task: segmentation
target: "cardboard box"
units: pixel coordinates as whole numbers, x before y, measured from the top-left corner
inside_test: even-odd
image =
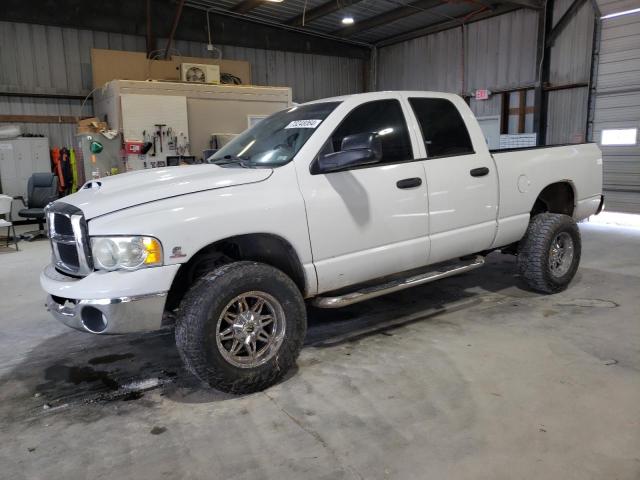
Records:
[[[77,134],[95,133],[99,132],[108,128],[107,123],[101,121],[95,117],[92,117],[80,120],[79,120],[77,124]]]
[[[99,122],[99,119],[96,117],[90,117],[88,118],[79,120],[78,122],[78,126],[81,127],[86,127],[90,126],[93,122]]]

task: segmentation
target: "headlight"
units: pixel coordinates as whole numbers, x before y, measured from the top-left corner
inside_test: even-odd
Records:
[[[153,237],[141,236],[124,236],[120,237],[91,237],[92,253],[96,268],[107,270],[115,270],[120,269],[133,270],[148,267],[162,265],[163,259],[162,247],[159,241]]]

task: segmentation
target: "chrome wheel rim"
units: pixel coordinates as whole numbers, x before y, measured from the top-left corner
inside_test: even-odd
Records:
[[[551,244],[549,256],[549,266],[552,276],[558,278],[567,274],[573,262],[574,252],[574,245],[573,240],[567,232],[560,232],[553,240]]]
[[[237,367],[244,368],[254,368],[270,360],[278,351],[284,339],[286,324],[284,312],[281,305],[273,296],[261,291],[250,291],[237,296],[228,303],[222,311],[218,319],[216,329],[216,343],[219,351],[226,361]]]

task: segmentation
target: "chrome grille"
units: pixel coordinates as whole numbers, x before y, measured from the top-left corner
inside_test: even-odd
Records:
[[[74,236],[71,222],[69,217],[65,215],[60,214],[56,214],[54,217],[53,227],[55,232],[60,235]]]
[[[46,213],[54,265],[62,273],[78,276],[86,276],[94,270],[90,252],[86,222],[81,210],[71,205],[60,202],[56,202],[46,207]]]

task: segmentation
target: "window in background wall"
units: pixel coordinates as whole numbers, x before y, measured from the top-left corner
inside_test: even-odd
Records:
[[[606,129],[602,130],[601,139],[601,145],[612,146],[620,146],[637,145],[637,128],[630,128],[628,129]]]
[[[534,89],[522,89],[524,90],[511,91],[502,93],[501,118],[501,134],[512,134],[533,133],[534,99]]]

